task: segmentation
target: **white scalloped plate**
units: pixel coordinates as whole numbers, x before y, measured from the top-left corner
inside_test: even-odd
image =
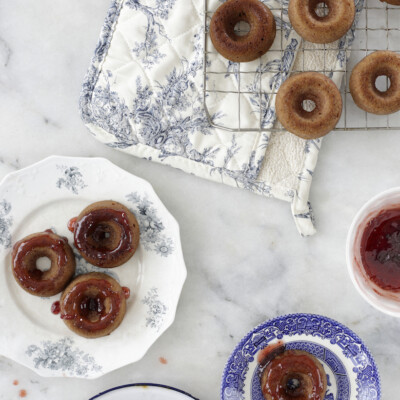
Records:
[[[52,156],[36,164],[8,175],[0,184],[0,300],[0,320],[2,328],[2,339],[0,343],[0,354],[21,363],[43,376],[95,378],[140,359],[157,339],[173,322],[177,305],[186,275],[186,269],[182,253],[178,225],[157,196],[149,183],[126,172],[105,159],[97,158],[77,158]],[[61,296],[42,298],[30,295],[18,286],[11,273],[11,248],[16,241],[29,234],[51,228],[57,233],[68,238],[69,244],[73,244],[73,234],[67,230],[67,221],[92,202],[110,199],[120,202],[133,211],[138,219],[141,231],[140,248],[127,263],[114,269],[104,270],[88,264],[73,247],[77,263],[77,273],[100,271],[108,273],[132,291],[127,303],[127,312],[121,325],[107,337],[95,339],[86,339],[72,333],[58,316],[53,315],[50,310],[51,304]]]

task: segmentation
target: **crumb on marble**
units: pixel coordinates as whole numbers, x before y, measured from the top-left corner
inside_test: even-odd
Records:
[[[15,386],[19,384],[19,381],[15,379],[13,382],[14,387]]]
[[[163,357],[160,357],[159,359],[160,363],[165,365],[166,364],[168,363],[167,359]]]
[[[25,398],[27,395],[27,391],[23,389],[19,391],[19,397],[21,398]]]

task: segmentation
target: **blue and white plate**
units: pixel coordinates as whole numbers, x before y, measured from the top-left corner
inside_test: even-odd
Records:
[[[129,384],[116,387],[106,390],[91,398],[90,400],[100,399],[101,400],[156,400],[198,400],[189,394],[178,389],[168,386],[158,384],[146,383],[140,383],[138,384]]]
[[[260,325],[245,336],[231,355],[227,363],[223,374],[221,390],[221,400],[263,400],[259,376],[260,366],[257,362],[257,353],[269,345],[282,340],[287,349],[294,349],[306,351],[316,357],[322,364],[327,375],[328,387],[325,400],[379,400],[381,396],[380,382],[378,370],[370,353],[359,337],[346,327],[335,321],[323,316],[308,314],[293,314],[275,318]]]
[[[121,169],[104,158],[77,158],[53,156],[31,166],[8,175],[0,184],[0,313],[1,329],[0,354],[10,358],[30,368],[42,376],[95,378],[140,359],[157,339],[173,322],[177,305],[186,275],[186,269],[182,253],[178,224],[162,203],[149,183]],[[11,271],[11,251],[13,243],[29,234],[50,228],[73,243],[73,235],[67,228],[67,221],[93,202],[106,199],[120,202],[133,211],[138,220],[141,232],[139,248],[133,257],[122,266],[107,270],[92,266],[83,259],[73,246],[77,264],[77,274],[99,271],[109,274],[131,290],[131,295],[127,302],[127,310],[121,325],[108,336],[96,339],[87,339],[76,335],[70,331],[59,317],[50,312],[51,303],[61,297],[42,298],[28,294],[17,285]]]

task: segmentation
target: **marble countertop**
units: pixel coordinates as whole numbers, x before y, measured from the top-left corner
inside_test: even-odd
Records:
[[[204,400],[218,400],[221,375],[225,362],[238,341],[252,328],[267,319],[286,313],[301,312],[322,314],[340,321],[355,331],[365,342],[374,356],[380,370],[384,399],[397,398],[400,369],[400,344],[398,337],[400,322],[373,309],[357,293],[349,279],[345,262],[345,239],[352,218],[363,203],[378,192],[399,184],[398,160],[399,132],[374,132],[332,133],[324,141],[312,189],[311,198],[317,218],[317,235],[307,239],[300,237],[295,228],[288,204],[200,179],[177,170],[128,156],[98,143],[83,125],[78,112],[78,100],[80,88],[110,0],[14,0],[0,2],[0,176],[33,163],[53,154],[76,156],[102,156],[130,172],[151,182],[158,195],[180,224],[188,275],[174,324],[152,347],[142,360],[95,380],[41,378],[32,371],[0,356],[0,399],[17,399],[26,394],[26,399],[86,399],[110,387],[133,382],[156,382],[178,387]]]

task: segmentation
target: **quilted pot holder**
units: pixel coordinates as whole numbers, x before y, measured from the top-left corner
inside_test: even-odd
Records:
[[[245,189],[267,197],[273,197],[290,202],[296,225],[300,233],[305,236],[315,233],[314,220],[308,199],[312,178],[322,140],[306,141],[276,128],[275,108],[275,95],[255,95],[259,85],[277,89],[293,70],[320,70],[326,67],[337,85],[341,85],[346,52],[354,38],[354,27],[339,43],[329,46],[306,44],[311,51],[298,51],[306,45],[291,27],[287,14],[288,0],[263,0],[273,11],[277,25],[277,37],[271,50],[255,62],[238,64],[229,62],[214,51],[205,34],[211,13],[224,1],[214,0],[199,1],[195,0],[113,0],[100,35],[100,39],[83,85],[80,101],[80,110],[83,121],[97,139],[112,147],[130,154],[172,166],[208,179]],[[357,14],[362,10],[363,0],[356,0]],[[242,91],[239,109],[237,91],[240,87]],[[241,131],[228,129],[237,127],[240,122]],[[210,51],[204,52],[205,44]],[[206,93],[211,87],[212,95]]]

